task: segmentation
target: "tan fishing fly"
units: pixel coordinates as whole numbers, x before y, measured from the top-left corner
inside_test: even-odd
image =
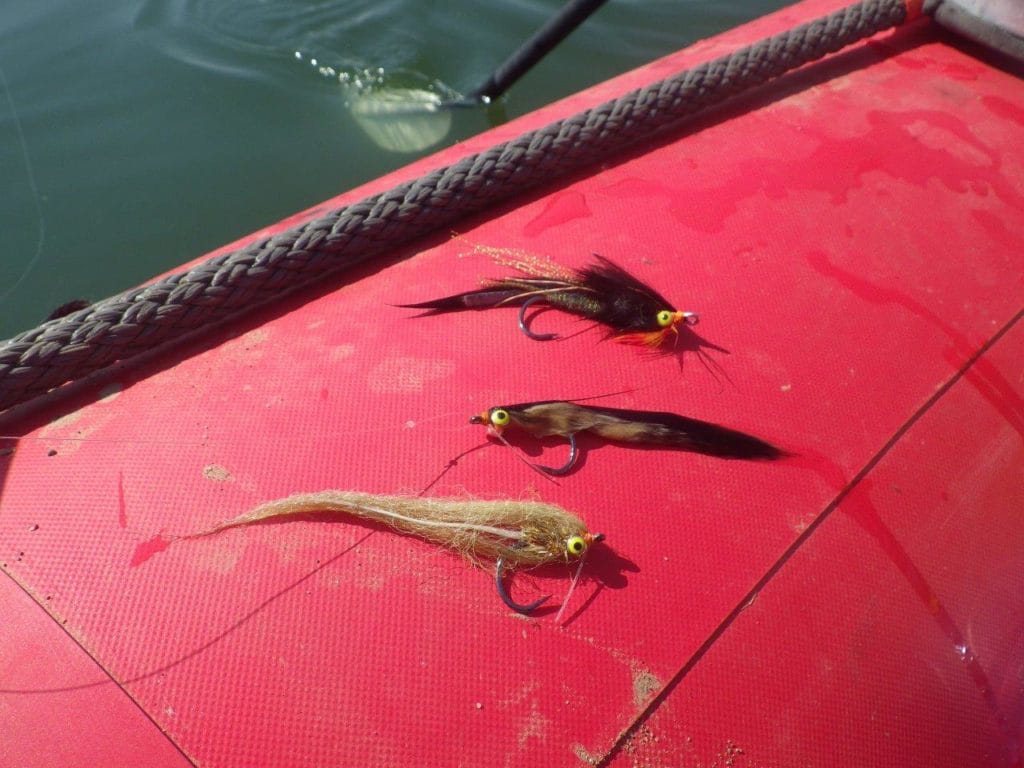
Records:
[[[443,499],[377,495],[329,490],[315,493],[299,494],[265,503],[240,516],[219,524],[208,530],[184,538],[195,538],[262,521],[319,513],[342,513],[382,523],[402,533],[414,535],[459,552],[478,563],[483,559],[494,560],[497,589],[504,603],[514,611],[528,614],[545,602],[549,595],[528,604],[515,603],[505,585],[505,570],[521,566],[533,567],[547,564],[579,562],[566,602],[581,572],[584,559],[591,545],[603,539],[603,534],[591,534],[582,520],[558,506],[535,501]]]

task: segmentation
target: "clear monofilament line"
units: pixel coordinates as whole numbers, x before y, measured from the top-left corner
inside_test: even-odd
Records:
[[[585,554],[580,560],[579,564],[571,581],[569,588],[557,614],[554,620],[555,625],[559,623],[574,591],[577,583],[581,575],[586,558]]]
[[[517,458],[529,467],[540,474],[546,479],[556,485],[560,485],[552,476],[522,456],[520,452],[513,446],[499,433],[492,429],[491,433],[514,453]]]

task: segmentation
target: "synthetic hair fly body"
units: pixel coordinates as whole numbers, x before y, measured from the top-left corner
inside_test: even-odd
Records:
[[[410,534],[457,551],[478,564],[482,560],[494,560],[498,592],[508,607],[527,614],[546,601],[546,597],[525,606],[514,602],[509,595],[503,581],[505,568],[530,567],[554,563],[580,562],[577,579],[586,553],[592,544],[603,539],[603,534],[591,534],[581,519],[561,507],[536,501],[444,499],[381,495],[329,490],[315,493],[299,494],[265,503],[242,515],[219,524],[208,530],[182,538],[196,538],[210,535],[229,529],[261,522],[322,513],[340,513],[381,523],[405,534]]]

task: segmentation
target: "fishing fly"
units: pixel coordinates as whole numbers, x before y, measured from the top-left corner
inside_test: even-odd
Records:
[[[551,598],[546,596],[526,604],[516,603],[506,585],[507,574],[518,567],[533,567],[555,563],[580,562],[563,603],[564,609],[579,577],[585,557],[592,545],[604,539],[603,534],[592,534],[581,519],[561,507],[536,501],[444,499],[374,495],[362,493],[329,490],[315,493],[299,494],[265,503],[240,516],[219,524],[209,530],[181,538],[199,538],[232,528],[270,520],[321,513],[342,513],[384,524],[402,533],[414,535],[459,552],[478,564],[483,559],[494,561],[496,586],[500,597],[510,609],[523,614],[531,613]]]
[[[690,451],[723,458],[773,460],[785,455],[780,449],[754,436],[717,424],[671,413],[588,406],[569,401],[542,401],[492,407],[470,418],[470,423],[487,425],[489,434],[508,444],[503,435],[507,429],[517,429],[538,438],[560,436],[568,439],[570,448],[568,460],[562,467],[533,466],[551,475],[566,475],[574,468],[578,458],[577,433],[587,432],[611,441],[660,446]]]
[[[669,340],[678,339],[679,327],[696,325],[700,319],[696,313],[677,309],[656,291],[607,258],[596,254],[594,263],[577,270],[570,270],[543,259],[527,257],[512,260],[495,257],[495,262],[514,268],[525,276],[512,276],[486,280],[483,288],[429,301],[398,306],[427,310],[425,314],[430,315],[466,310],[480,310],[506,306],[519,306],[519,327],[531,339],[543,341],[559,338],[556,333],[535,333],[529,326],[525,313],[534,304],[543,303],[566,312],[601,323],[610,329],[609,336],[617,341],[641,345],[653,350],[667,348]]]

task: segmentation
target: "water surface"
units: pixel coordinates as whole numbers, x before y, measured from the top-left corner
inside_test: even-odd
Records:
[[[406,85],[469,92],[561,5],[560,0],[147,0],[4,0],[0,15],[0,203],[3,257],[0,261],[0,339],[39,324],[52,309],[74,297],[95,301],[137,284],[238,237],[409,162],[419,155],[384,151],[354,122],[341,81],[379,77]],[[443,141],[418,153],[425,154],[486,129],[503,115],[514,117],[785,4],[779,0],[612,0],[512,89],[499,108],[456,111]]]

